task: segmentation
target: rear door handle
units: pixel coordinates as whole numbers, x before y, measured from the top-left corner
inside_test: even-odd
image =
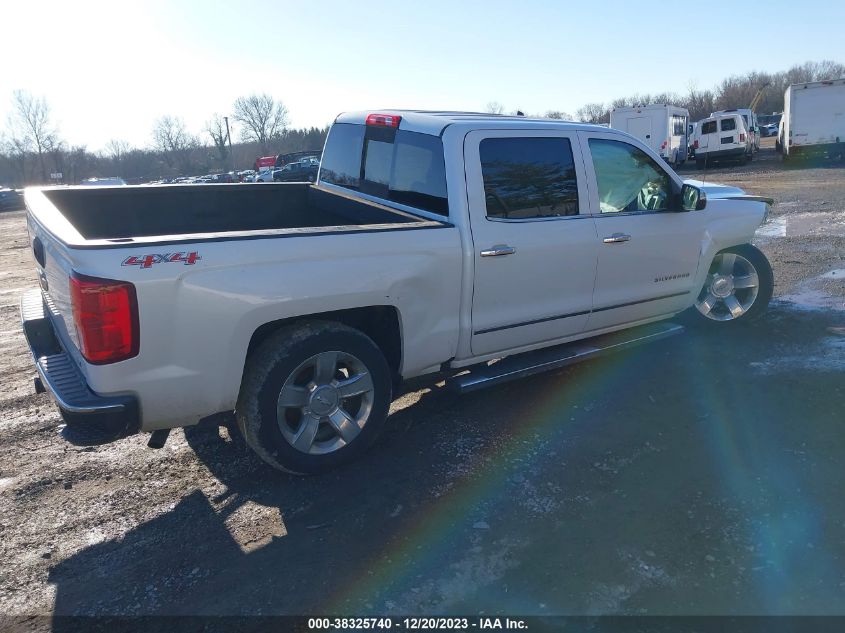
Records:
[[[506,245],[499,244],[501,245],[496,245],[488,249],[482,250],[480,253],[481,257],[492,257],[510,255],[514,254],[516,252],[516,248]]]
[[[619,233],[615,233],[611,235],[603,238],[603,243],[607,244],[625,242],[630,240],[631,236],[627,234]]]

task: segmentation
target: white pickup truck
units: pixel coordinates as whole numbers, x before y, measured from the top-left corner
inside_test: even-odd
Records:
[[[772,292],[772,271],[765,257],[749,243],[772,202],[731,187],[683,182],[652,150],[623,132],[596,126],[474,113],[385,111],[339,115],[330,131],[316,183],[241,184],[27,189],[28,230],[41,284],[22,298],[22,321],[37,366],[36,389],[50,391],[66,419],[65,437],[79,444],[101,443],[142,431],[153,432],[150,445],[162,446],[170,429],[218,416],[235,416],[247,443],[272,466],[299,473],[320,472],[354,457],[370,445],[384,425],[394,390],[403,379],[440,372],[457,391],[468,391],[671,334],[682,328],[664,320],[688,309],[702,322],[724,327],[751,320],[765,309]]]

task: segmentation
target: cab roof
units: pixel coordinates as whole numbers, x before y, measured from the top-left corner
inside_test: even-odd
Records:
[[[365,124],[368,114],[382,114],[402,117],[398,129],[439,136],[446,127],[454,124],[487,125],[492,127],[545,128],[576,130],[580,129],[585,130],[607,129],[606,127],[590,124],[553,119],[471,112],[451,111],[434,111],[391,109],[375,109],[364,111],[343,113],[337,116],[335,123]]]

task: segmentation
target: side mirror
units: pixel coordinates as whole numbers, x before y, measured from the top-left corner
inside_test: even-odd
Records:
[[[688,184],[683,184],[681,191],[681,210],[684,211],[702,210],[706,207],[707,201],[705,192],[695,186]]]

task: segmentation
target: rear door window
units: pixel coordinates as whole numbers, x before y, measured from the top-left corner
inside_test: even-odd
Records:
[[[716,121],[712,120],[710,121],[706,121],[702,124],[701,131],[702,134],[711,134],[717,132]]]
[[[439,137],[386,127],[351,124],[337,124],[332,127],[323,157],[320,175],[321,181],[338,185],[397,203],[448,216],[448,203],[442,142]]]
[[[729,118],[727,119],[722,119],[720,123],[721,131],[723,132],[732,131],[736,129],[736,120],[733,118]]]
[[[570,139],[555,137],[525,137],[521,138],[488,138],[481,141],[479,148],[486,203],[487,218],[522,219],[579,215],[577,180]]]

